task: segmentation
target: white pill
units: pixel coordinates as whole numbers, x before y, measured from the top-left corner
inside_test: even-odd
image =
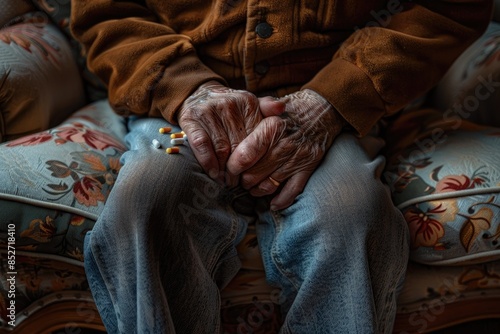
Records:
[[[153,139],[152,141],[152,145],[157,149],[161,148],[161,144],[160,143],[157,139]]]
[[[174,145],[183,145],[185,140],[182,138],[173,138],[175,139],[171,139],[171,144]]]

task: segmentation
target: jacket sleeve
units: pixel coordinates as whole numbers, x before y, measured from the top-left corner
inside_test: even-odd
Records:
[[[372,12],[374,21],[357,30],[342,44],[330,63],[303,87],[314,90],[326,98],[355,130],[361,135],[366,134],[373,125],[382,117],[393,114],[401,109],[415,98],[424,94],[436,84],[456,58],[476,39],[483,33],[491,19],[493,0],[438,0],[406,1],[402,2],[391,0],[384,11]]]
[[[86,54],[89,69],[101,78],[108,88],[110,103],[116,112],[125,115],[132,114],[162,117],[175,123],[174,113],[199,84],[212,80],[225,81],[203,64],[198,57],[189,37],[179,34],[165,24],[159,24],[157,18],[146,6],[143,1],[97,0],[76,0],[72,2],[71,29],[73,36],[83,44]]]

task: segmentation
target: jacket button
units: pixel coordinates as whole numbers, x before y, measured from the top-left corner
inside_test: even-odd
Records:
[[[262,38],[268,38],[272,35],[273,31],[273,29],[271,25],[266,22],[261,22],[256,26],[255,30],[258,36]]]
[[[266,74],[269,70],[269,63],[266,61],[261,61],[263,62],[256,63],[254,66],[254,70],[257,74],[262,75]]]

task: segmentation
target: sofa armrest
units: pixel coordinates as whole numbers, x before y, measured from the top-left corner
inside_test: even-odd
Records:
[[[431,105],[443,111],[443,118],[453,120],[458,124],[464,121],[471,121],[476,123],[500,127],[500,115],[497,111],[500,101],[500,23],[492,20],[486,32],[459,57],[433,91],[430,100]]]
[[[13,139],[23,135],[40,131],[47,129],[59,123],[85,103],[85,94],[80,73],[68,41],[59,29],[37,12],[33,12],[22,15],[0,30],[0,142]]]

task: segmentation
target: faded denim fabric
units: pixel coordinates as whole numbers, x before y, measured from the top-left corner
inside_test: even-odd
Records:
[[[268,281],[282,290],[279,300],[287,313],[281,333],[391,333],[395,314],[397,287],[403,280],[408,258],[408,240],[406,224],[401,214],[392,204],[388,190],[379,179],[385,160],[377,154],[381,140],[369,137],[361,141],[353,135],[343,134],[335,142],[322,164],[310,179],[305,190],[288,209],[269,213],[267,199],[252,199],[241,189],[227,189],[205,175],[187,145],[181,146],[180,154],[170,155],[152,146],[151,141],[156,138],[165,146],[170,146],[170,136],[157,134],[159,127],[171,126],[162,119],[133,119],[128,122],[130,131],[126,138],[130,149],[122,157],[123,166],[105,207],[94,228],[85,239],[85,268],[98,309],[109,333],[221,333],[219,292],[241,268],[235,247],[245,235],[247,224],[257,219],[257,232]]]

